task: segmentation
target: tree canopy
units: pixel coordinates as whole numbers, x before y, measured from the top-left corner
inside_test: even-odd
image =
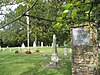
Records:
[[[26,16],[29,16],[29,26],[30,40],[30,44],[32,47],[32,43],[36,40],[38,45],[41,43],[39,42],[44,42],[45,45],[50,45],[52,42],[52,35],[55,34],[57,35],[57,43],[61,45],[63,45],[64,41],[66,41],[68,45],[69,43],[70,45],[70,29],[69,29],[71,25],[79,25],[83,22],[87,21],[91,22],[90,21],[94,22],[97,21],[99,22],[100,18],[100,9],[99,11],[100,5],[100,1],[98,0],[66,0],[45,0],[11,0],[7,1],[5,0],[1,0],[0,3],[0,15],[4,16],[2,17],[0,23],[0,45],[3,46],[8,46],[6,45],[13,46],[19,46],[22,44],[20,43],[25,43],[26,46],[27,42],[27,29]],[[25,14],[28,12],[30,14]]]

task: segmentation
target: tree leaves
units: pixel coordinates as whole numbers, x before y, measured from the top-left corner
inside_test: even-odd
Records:
[[[59,22],[63,21],[62,20],[62,17],[58,17],[55,19]]]
[[[63,11],[62,16],[63,17],[64,17],[68,16],[69,10],[68,11],[67,9]]]
[[[75,10],[72,10],[72,14],[71,15],[72,19],[74,19],[78,16],[77,11],[77,9],[73,9]]]
[[[61,29],[63,25],[63,24],[59,22],[57,23],[53,26],[53,28],[57,28],[57,30]]]
[[[70,9],[74,6],[73,5],[72,3],[68,3],[64,5],[61,7],[64,9]]]

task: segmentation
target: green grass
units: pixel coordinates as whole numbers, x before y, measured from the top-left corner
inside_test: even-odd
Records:
[[[60,57],[61,61],[60,59],[60,66],[62,67],[58,68],[48,68],[47,66],[50,62],[50,57],[52,53],[52,48],[50,47],[46,47],[40,48],[42,47],[32,48],[31,46],[30,50],[33,51],[40,50],[40,54],[17,54],[13,53],[17,50],[20,50],[17,48],[11,48],[12,51],[10,53],[10,48],[6,49],[4,50],[6,51],[0,51],[0,75],[72,75],[71,72],[72,72],[71,69],[71,61],[69,60],[70,56],[70,52],[68,55],[69,56],[64,56],[63,53],[63,48],[58,48],[59,59]],[[42,56],[44,54],[48,54],[48,58],[47,59]],[[100,71],[100,53],[99,55],[99,73]],[[28,50],[26,49],[21,49],[21,51]]]
[[[52,52],[52,48],[50,47],[48,47],[40,48],[39,47],[34,49],[32,47],[31,50],[34,51],[38,49],[38,51],[39,49],[41,53],[39,54],[17,54],[13,53],[17,50],[20,50],[17,48],[12,48],[12,52],[10,52],[10,49],[6,49],[5,51],[0,51],[0,75],[71,75],[71,61],[69,59],[70,54],[67,56],[63,56],[63,48],[58,48],[58,50],[59,58],[61,59],[60,62],[61,67],[59,68],[48,68],[47,66],[50,62],[50,57]],[[42,56],[42,54],[48,54],[48,58],[47,59]],[[22,48],[21,51],[23,51]],[[26,50],[25,48],[24,50]]]

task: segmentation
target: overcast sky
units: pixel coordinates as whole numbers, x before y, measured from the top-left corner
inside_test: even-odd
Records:
[[[12,5],[2,6],[0,10],[0,14],[2,12],[4,14],[11,12],[6,10],[8,9],[11,9],[13,12],[17,7],[19,5],[16,4],[14,5]],[[5,15],[0,15],[0,21],[2,21],[4,16]]]

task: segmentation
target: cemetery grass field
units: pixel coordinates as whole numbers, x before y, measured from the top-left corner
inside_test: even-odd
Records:
[[[41,48],[38,47],[34,49],[33,48],[29,48],[31,49],[31,51],[39,50],[40,52],[36,54],[15,54],[15,51],[20,49],[16,48],[7,48],[3,51],[0,51],[0,75],[71,75],[71,66],[70,55],[72,54],[68,53],[68,55],[66,56],[63,55],[63,48],[58,48],[57,51],[58,49],[58,54],[60,61],[60,67],[58,68],[51,68],[46,66],[50,63],[50,57],[52,52],[52,48],[50,47],[45,47]],[[47,55],[47,58],[43,56],[43,55]],[[22,48],[21,51],[23,51]],[[26,50],[25,48],[24,50]]]

